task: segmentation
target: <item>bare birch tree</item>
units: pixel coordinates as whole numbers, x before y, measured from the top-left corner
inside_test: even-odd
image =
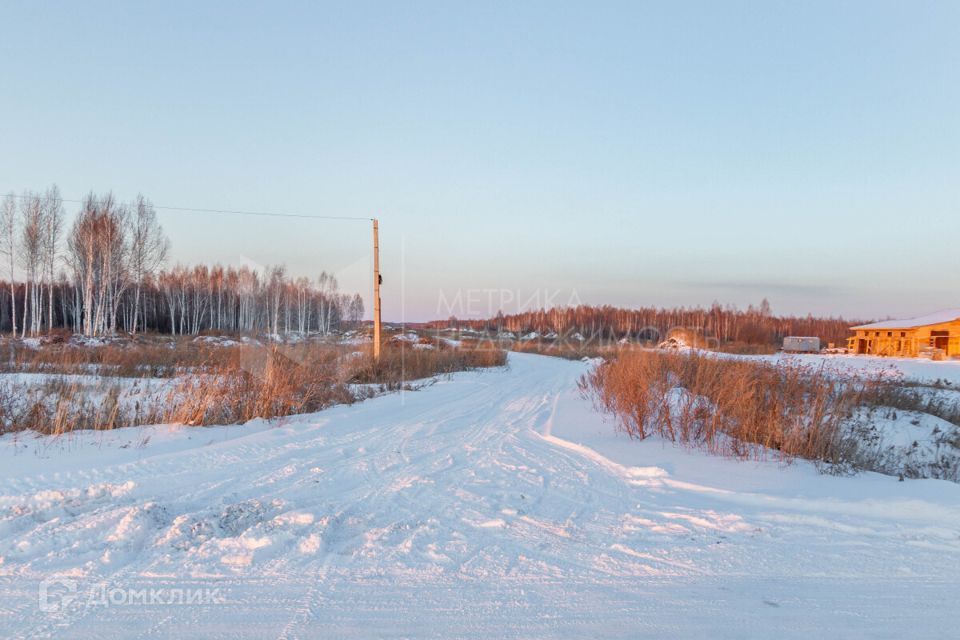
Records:
[[[71,262],[75,272],[74,277],[78,287],[82,292],[80,296],[81,302],[79,307],[82,311],[82,333],[90,338],[94,332],[94,323],[93,312],[95,283],[98,278],[97,271],[97,235],[98,213],[95,197],[91,192],[84,201],[81,211],[75,221],[68,238],[68,247],[71,257]]]
[[[131,274],[135,284],[135,290],[133,306],[132,333],[137,333],[141,293],[144,279],[155,272],[165,262],[169,249],[169,242],[157,220],[156,214],[152,204],[141,195],[138,194],[130,224],[130,242],[129,261]]]
[[[57,259],[59,254],[59,247],[63,230],[63,223],[64,214],[62,200],[59,190],[55,184],[45,194],[44,201],[42,251],[42,260],[48,295],[48,307],[47,311],[48,331],[52,330],[54,325],[54,285]]]
[[[329,334],[331,328],[336,297],[339,286],[335,276],[324,271],[320,275],[318,279],[318,289],[320,293],[318,327],[320,333],[324,335]]]
[[[268,289],[269,308],[272,330],[272,334],[275,336],[279,335],[279,319],[281,304],[283,297],[283,283],[285,276],[285,269],[281,266],[269,268]]]
[[[21,337],[25,337],[28,329],[27,325],[29,320],[29,333],[34,336],[38,332],[41,320],[37,277],[42,255],[43,239],[43,227],[44,209],[41,197],[37,193],[27,192],[22,196],[21,208],[22,220],[20,246],[20,260],[26,276],[23,322],[21,329]]]
[[[55,185],[42,194],[26,192],[19,203],[13,194],[0,203],[0,254],[7,258],[12,321],[11,329],[21,337],[62,326],[91,337],[123,330],[133,333],[148,330],[194,335],[209,329],[274,334],[309,333],[314,327],[324,335],[362,317],[362,299],[339,293],[336,278],[325,271],[315,283],[306,278],[291,278],[282,265],[260,271],[216,265],[179,266],[160,271],[170,246],[150,202],[141,195],[128,206],[111,196],[87,195],[69,231],[64,235],[63,201]],[[0,312],[6,318],[6,290]]]
[[[364,311],[364,303],[360,294],[355,294],[350,300],[347,312],[349,320],[354,327],[358,327],[363,317]]]
[[[0,213],[0,254],[6,255],[9,278],[11,305],[11,334],[15,336],[17,332],[17,308],[16,304],[15,267],[17,255],[17,207],[14,194],[10,192],[5,198]]]

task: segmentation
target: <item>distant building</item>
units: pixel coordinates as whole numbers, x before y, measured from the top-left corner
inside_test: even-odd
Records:
[[[960,356],[960,309],[948,309],[929,315],[903,320],[892,320],[851,327],[853,334],[848,340],[848,347],[852,353],[888,356],[916,357],[925,352],[935,356]]]
[[[782,348],[783,352],[806,353],[818,353],[820,350],[820,341],[819,337],[803,337],[791,336],[784,338]]]

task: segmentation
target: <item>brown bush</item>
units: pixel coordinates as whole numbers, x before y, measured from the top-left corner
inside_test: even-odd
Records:
[[[841,427],[867,391],[877,384],[872,380],[839,378],[819,368],[789,363],[775,364],[691,353],[670,353],[650,351],[627,351],[597,368],[581,380],[581,388],[602,409],[615,415],[621,428],[632,437],[643,438],[655,434],[680,443],[702,445],[713,452],[740,457],[763,456],[770,450],[786,457],[796,456],[838,463],[850,455]]]
[[[454,348],[440,342],[430,344],[431,348],[415,348],[411,345],[390,341],[383,344],[379,362],[374,361],[372,357],[368,354],[349,363],[349,381],[355,383],[378,383],[390,388],[398,388],[406,382],[449,373],[487,367],[503,366],[506,362],[506,354],[503,350],[487,344],[463,342],[459,348]]]
[[[187,337],[172,339],[153,336],[112,341],[108,344],[94,346],[71,343],[47,344],[36,350],[16,341],[6,341],[8,358],[2,368],[7,372],[47,374],[49,378],[42,383],[12,379],[0,380],[0,433],[29,429],[52,436],[80,429],[110,429],[125,426],[171,422],[194,425],[225,424],[311,412],[356,400],[349,383],[375,383],[386,389],[398,389],[407,381],[474,368],[504,365],[506,354],[498,349],[472,348],[454,349],[441,342],[426,349],[385,342],[379,363],[373,361],[372,348],[316,342],[260,346],[197,341]],[[159,398],[155,394],[142,401],[127,392],[153,377],[171,377],[170,389]]]
[[[172,377],[186,367],[194,367],[229,356],[226,350],[192,342],[189,338],[172,339],[153,337],[142,337],[112,341],[105,344],[93,345],[78,344],[63,340],[61,336],[49,341],[41,340],[41,348],[32,348],[19,341],[8,340],[6,344],[7,358],[0,361],[0,371],[26,373],[90,374],[117,377]]]
[[[254,418],[270,418],[317,411],[335,404],[352,402],[354,398],[347,387],[338,379],[337,353],[329,351],[298,349],[291,351],[276,346],[271,348],[254,348],[243,353],[239,362],[220,366],[196,375],[182,375],[167,397],[166,421],[195,425],[224,424],[247,421]]]

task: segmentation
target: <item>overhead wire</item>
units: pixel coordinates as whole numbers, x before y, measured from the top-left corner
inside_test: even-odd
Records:
[[[150,204],[151,207],[158,210],[178,212],[191,212],[224,215],[234,215],[268,217],[296,218],[305,219],[344,220],[361,221],[373,221],[371,217],[313,214],[282,212],[248,211],[224,209],[213,209],[193,207],[184,207]],[[87,200],[60,198],[61,202],[76,204],[84,204]],[[20,199],[25,199],[35,196],[30,194],[21,195],[10,193],[9,196]],[[43,194],[34,194],[38,197],[43,198]],[[103,202],[103,200],[94,199],[95,202]]]

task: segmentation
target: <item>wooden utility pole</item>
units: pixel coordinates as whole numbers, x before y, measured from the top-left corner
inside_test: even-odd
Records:
[[[373,267],[374,283],[374,334],[373,339],[374,343],[373,352],[375,360],[379,361],[381,348],[381,312],[380,287],[382,279],[380,275],[379,256],[378,220],[373,218],[373,255],[374,263]]]

